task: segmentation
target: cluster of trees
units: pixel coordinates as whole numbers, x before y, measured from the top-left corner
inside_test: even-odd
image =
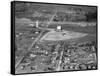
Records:
[[[86,14],[86,18],[87,16],[86,21],[96,21],[97,19],[97,11],[93,11],[95,12],[90,12]]]
[[[97,19],[97,10],[91,11],[86,11],[81,8],[73,8],[69,10],[66,10],[66,12],[57,12],[56,16],[55,16],[53,21],[57,22],[58,21],[62,21],[60,22],[64,21],[62,22],[67,21],[96,21]],[[19,17],[23,17],[27,16],[31,17],[33,13],[36,13],[34,12],[40,8],[39,4],[38,6],[36,5],[37,6],[27,3],[16,3],[15,8],[15,15]],[[52,14],[52,11],[47,10],[49,11],[45,10],[43,11],[41,11],[41,13],[48,14]],[[42,19],[41,17],[40,21]],[[90,8],[85,8],[88,9]],[[68,12],[70,13],[65,13]]]
[[[80,13],[78,12],[82,12],[80,11],[77,12],[76,10],[76,13],[65,13],[61,12],[60,15],[58,12],[53,21],[57,22],[59,21],[63,22],[62,21],[64,22],[65,21],[96,21],[97,19],[97,11],[92,12],[90,11],[91,12],[86,12]]]

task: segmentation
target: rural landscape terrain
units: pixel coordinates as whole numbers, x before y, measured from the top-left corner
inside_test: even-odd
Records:
[[[97,7],[95,6],[87,6],[67,5],[50,4],[38,3],[24,3],[16,2],[15,5],[15,50],[15,73],[18,74],[34,73],[47,72],[67,71],[71,71],[88,70],[96,70],[97,68]]]

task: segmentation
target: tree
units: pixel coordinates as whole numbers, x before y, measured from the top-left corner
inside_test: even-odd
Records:
[[[95,12],[89,12],[85,14],[87,18],[86,22],[87,21],[96,21],[97,19],[97,11],[93,11]]]

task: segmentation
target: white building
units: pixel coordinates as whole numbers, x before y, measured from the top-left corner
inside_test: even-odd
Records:
[[[57,30],[61,30],[61,26],[57,26]]]
[[[56,31],[61,31],[62,30],[61,26],[57,26]]]

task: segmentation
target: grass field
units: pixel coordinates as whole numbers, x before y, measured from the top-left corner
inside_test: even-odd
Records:
[[[77,38],[83,37],[87,35],[88,34],[75,32],[67,31],[61,30],[63,31],[51,31],[49,32],[40,39],[43,40],[48,40],[52,41],[65,40]]]
[[[70,31],[79,32],[85,33],[94,34],[96,33],[96,26],[89,26],[83,27],[75,25],[76,26],[71,26],[71,23],[70,25],[68,24],[53,24],[48,26],[50,27],[48,28],[55,28],[59,25],[63,26],[62,27],[62,29]]]

